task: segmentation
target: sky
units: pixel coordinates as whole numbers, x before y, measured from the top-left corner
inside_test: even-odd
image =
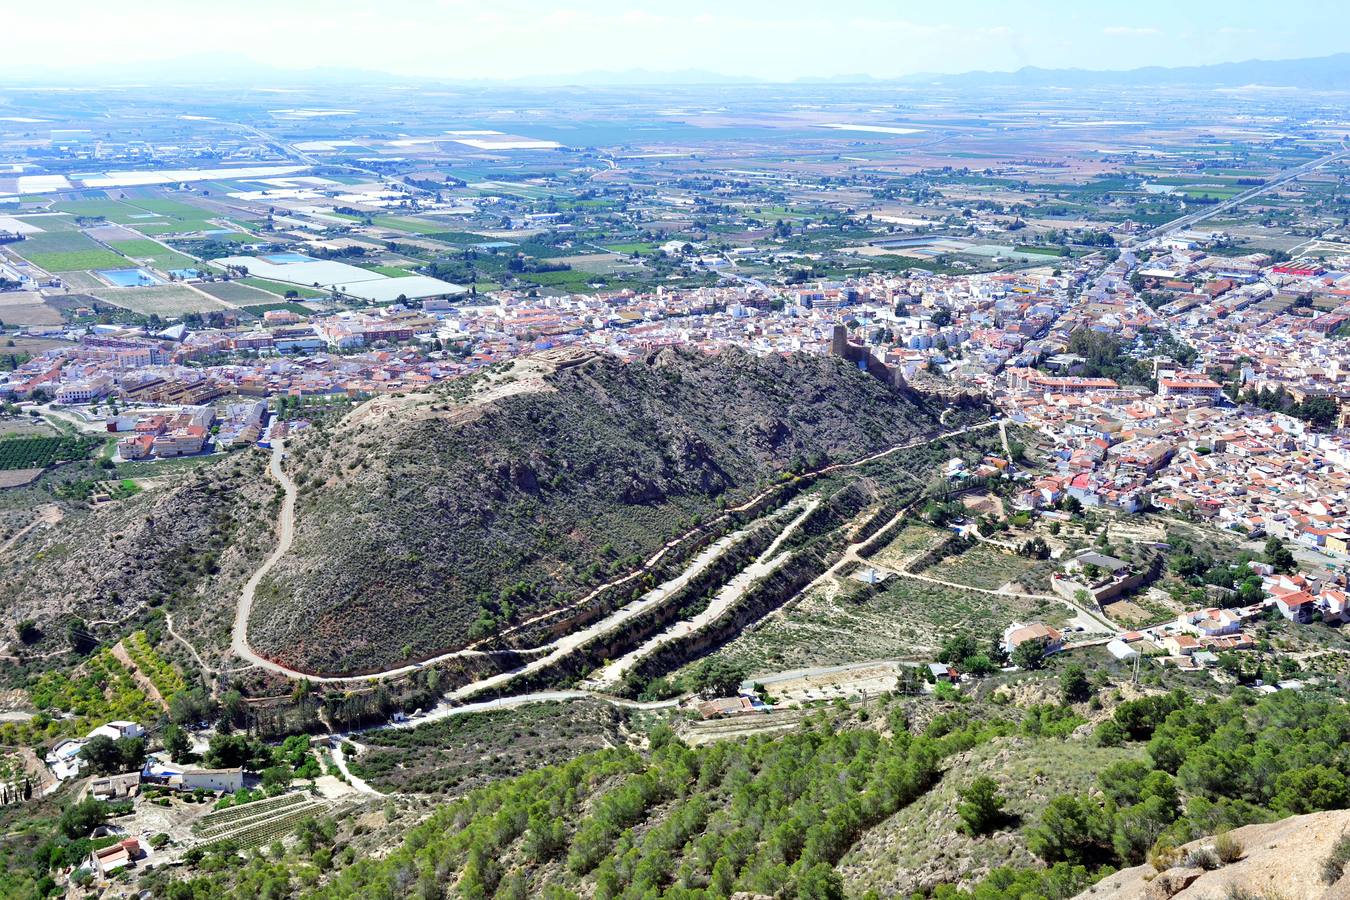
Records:
[[[59,0],[16,3],[4,13],[9,40],[0,56],[0,72],[70,72],[173,60],[220,66],[223,53],[283,69],[358,68],[412,77],[454,80],[550,78],[595,71],[706,71],[775,81],[862,74],[882,78],[918,73],[1016,69],[1024,65],[1110,69],[1317,56],[1350,50],[1350,4],[1340,0],[1284,0],[1277,5],[1259,0],[1087,0],[929,0],[663,0],[210,0]]]

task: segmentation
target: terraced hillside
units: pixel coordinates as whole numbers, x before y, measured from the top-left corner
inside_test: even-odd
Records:
[[[630,363],[599,357],[548,362],[537,357],[466,389],[369,401],[338,424],[293,442],[294,466],[300,490],[294,546],[262,582],[249,624],[249,638],[256,651],[294,668],[331,673],[376,669],[468,645],[506,625],[559,606],[638,566],[665,542],[761,490],[785,472],[854,459],[940,430],[935,407],[896,393],[839,359],[801,355],[760,359],[735,351],[714,357],[667,349]]]

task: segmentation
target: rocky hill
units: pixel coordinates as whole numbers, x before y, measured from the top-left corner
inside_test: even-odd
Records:
[[[238,585],[272,544],[276,485],[266,478],[263,454],[240,454],[179,476],[145,480],[145,490],[131,497],[90,508],[86,502],[62,503],[53,525],[29,529],[0,554],[0,605],[8,622],[30,620],[38,626],[43,638],[24,652],[38,654],[62,649],[69,641],[72,624],[85,638],[102,637],[105,625],[111,633],[150,606],[176,610],[184,631],[200,636],[203,648],[227,643],[228,623]]]
[[[1168,900],[1200,900],[1204,898],[1281,898],[1287,900],[1341,900],[1350,896],[1350,874],[1336,878],[1324,864],[1334,856],[1337,845],[1350,828],[1350,810],[1335,810],[1291,817],[1267,824],[1254,824],[1235,829],[1228,835],[1241,857],[1226,864],[1209,854],[1216,842],[1211,836],[1180,847],[1178,864],[1159,872],[1149,864],[1121,870],[1079,895],[1080,900]],[[1205,857],[1208,866],[1187,865],[1187,857]]]
[[[292,442],[294,473],[300,488],[294,546],[261,585],[250,623],[250,642],[259,653],[307,671],[341,672],[376,669],[464,646],[512,621],[553,608],[638,565],[665,542],[772,482],[781,472],[852,459],[940,430],[937,407],[894,392],[840,359],[802,355],[760,359],[735,350],[714,357],[666,349],[630,363],[596,356],[551,361],[537,357],[467,387],[461,384],[439,393],[375,399],[336,425]]]

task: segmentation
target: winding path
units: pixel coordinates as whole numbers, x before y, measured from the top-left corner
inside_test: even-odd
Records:
[[[278,521],[278,539],[276,547],[244,585],[237,604],[232,633],[231,649],[234,654],[250,663],[281,674],[304,677],[303,673],[293,672],[254,653],[248,643],[247,636],[248,623],[259,583],[290,548],[294,535],[294,523],[297,488],[294,482],[285,472],[282,466],[284,455],[284,440],[276,440],[272,446],[269,470],[272,476],[284,488],[284,497]]]

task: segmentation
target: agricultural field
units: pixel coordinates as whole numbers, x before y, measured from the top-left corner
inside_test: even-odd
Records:
[[[28,745],[65,736],[86,734],[93,728],[112,720],[153,722],[162,711],[139,687],[130,671],[117,660],[110,650],[101,650],[84,663],[79,671],[71,672],[56,670],[45,672],[32,683],[29,692],[32,705],[38,710],[70,713],[70,717],[41,715],[27,721],[0,723],[0,743]]]
[[[152,682],[162,698],[167,702],[187,688],[183,675],[178,669],[161,657],[150,645],[145,631],[137,631],[124,640],[123,644],[130,658],[142,674]]]
[[[287,310],[303,317],[308,317],[314,315],[315,311],[298,303],[290,302],[274,302],[270,296],[268,302],[238,306],[241,312],[258,317],[271,310]]]
[[[964,552],[953,555],[924,570],[923,574],[936,579],[988,590],[995,590],[1027,573],[1035,565],[1034,561],[986,544],[979,544]]]
[[[212,282],[198,285],[199,289],[217,299],[229,304],[242,307],[274,303],[278,300],[276,295],[260,289],[238,282]]]
[[[190,268],[197,265],[197,261],[191,257],[169,249],[155,241],[143,238],[138,240],[121,241],[110,244],[116,251],[134,260],[147,261],[156,268],[165,271],[173,269]]]
[[[408,268],[388,265],[365,265],[360,268],[390,277],[405,277],[417,274]]]
[[[374,226],[407,233],[422,235],[433,235],[446,231],[443,223],[385,215],[373,217],[371,221]]]
[[[746,664],[754,674],[799,668],[886,659],[928,660],[946,638],[967,633],[982,642],[997,636],[1013,621],[1032,619],[1058,625],[1066,620],[1066,608],[1055,602],[993,596],[956,589],[901,576],[890,578],[873,589],[849,578],[834,586],[818,586],[772,614],[718,650],[714,655]]]
[[[499,778],[517,775],[543,766],[564,762],[587,752],[622,743],[623,713],[609,704],[588,700],[530,705],[512,709],[452,717],[409,729],[385,729],[364,735],[360,740],[370,748],[353,762],[353,771],[377,788],[388,791],[459,795]]]
[[[139,225],[157,218],[145,210],[125,202],[108,199],[87,199],[54,204],[52,210],[68,213],[75,217],[88,218],[103,218],[112,223],[124,225]]]
[[[35,436],[6,438],[0,441],[0,470],[23,469],[42,467],[58,462],[83,458],[88,455],[92,446],[98,443],[97,439],[82,438],[65,435],[52,437]]]
[[[248,276],[235,282],[240,283],[284,297],[288,292],[293,292],[302,299],[323,298],[328,297],[326,293],[311,288],[283,283],[252,276]]]
[[[70,271],[61,274],[63,285],[73,291],[84,292],[106,288],[106,283],[96,275],[86,271]],[[129,263],[125,260],[120,260],[116,268],[125,268]]]
[[[330,811],[328,803],[315,800],[302,793],[292,792],[274,798],[210,812],[192,827],[200,846],[206,848],[227,842],[241,851],[263,846],[290,833],[304,820]]]
[[[62,214],[40,214],[18,215],[13,217],[21,222],[39,229],[43,232],[79,232],[79,225],[73,216]]]
[[[903,569],[916,557],[934,548],[953,534],[948,530],[914,522],[905,526],[892,541],[872,555],[871,559],[881,566],[892,569]]]
[[[45,304],[40,294],[31,292],[0,292],[0,321],[6,326],[45,325],[56,325],[62,322],[61,312]]]
[[[94,269],[123,267],[127,262],[123,257],[104,248],[79,231],[64,232],[46,232],[30,236],[25,240],[9,247],[33,264],[49,272],[84,271]]]
[[[118,289],[108,288],[93,292],[95,297],[103,301],[141,315],[157,314],[163,317],[178,316],[189,313],[207,313],[229,308],[226,304],[204,295],[188,287],[180,285],[149,286]]]

